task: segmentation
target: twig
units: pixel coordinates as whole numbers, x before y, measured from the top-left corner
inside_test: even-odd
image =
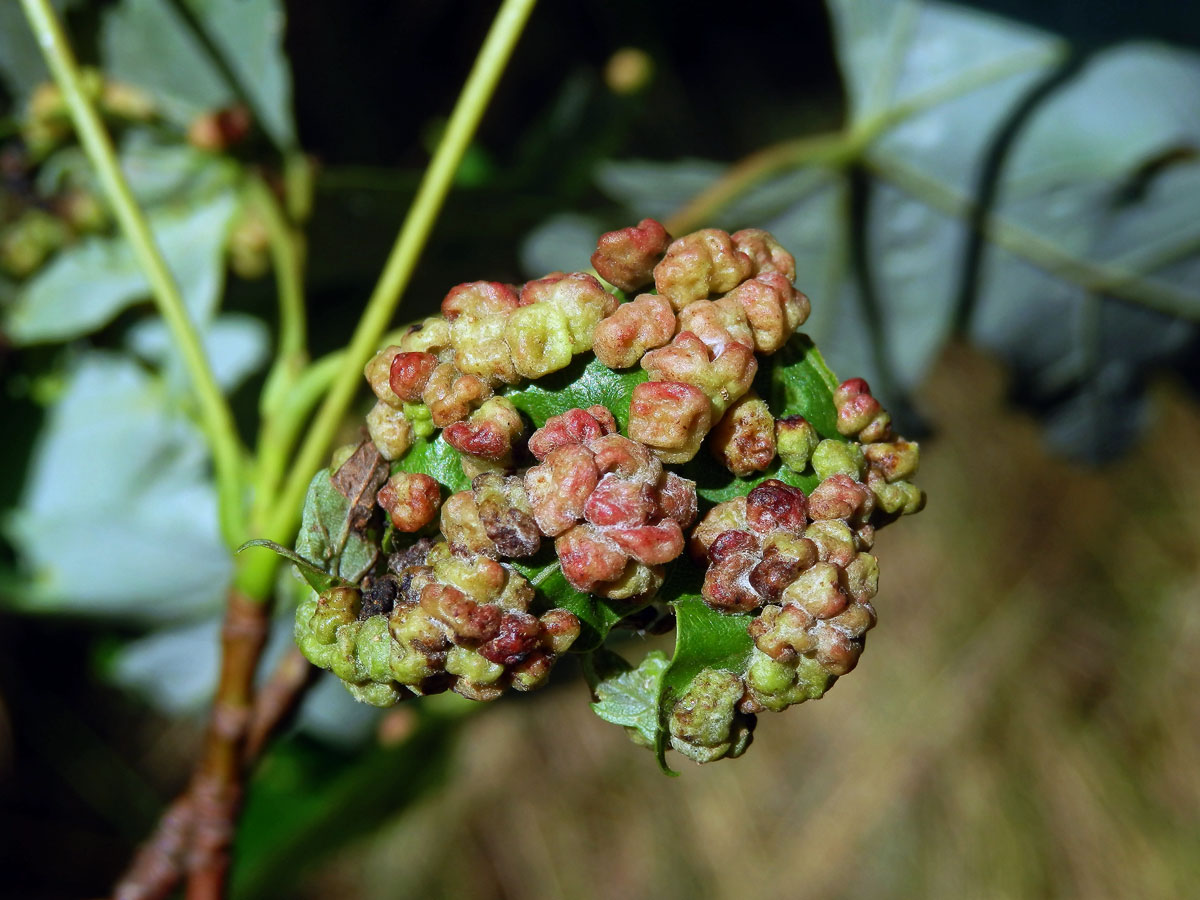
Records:
[[[243,749],[251,717],[254,677],[268,631],[270,605],[230,591],[221,636],[221,669],[202,759],[190,787],[194,817],[190,851],[187,862],[189,873],[187,896],[193,900],[214,900],[222,896],[228,872],[234,828],[242,797]]]
[[[112,900],[164,900],[181,880],[182,859],[191,835],[193,810],[190,793],[185,792],[168,807],[151,836],[138,850],[131,864],[116,886]]]
[[[116,885],[112,900],[162,900],[179,884],[184,874],[196,816],[196,807],[193,801],[193,785],[189,787],[167,808],[153,832],[138,850],[131,864]],[[251,772],[273,736],[285,725],[312,684],[318,670],[307,662],[298,650],[292,649],[284,657],[256,694],[242,747],[242,772],[245,777]]]
[[[270,739],[288,722],[319,671],[297,649],[292,648],[285,655],[266,682],[257,693],[243,749],[244,766],[248,772],[265,749]]]

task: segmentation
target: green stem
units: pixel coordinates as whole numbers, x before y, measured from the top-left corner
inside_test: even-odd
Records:
[[[269,507],[269,495],[277,486],[277,481],[264,482],[262,458],[266,451],[289,452],[292,445],[280,446],[277,421],[280,410],[288,403],[288,395],[307,362],[306,337],[306,314],[303,287],[304,244],[302,235],[292,227],[268,185],[261,178],[251,177],[246,186],[247,203],[262,217],[266,227],[279,304],[279,338],[274,361],[265,381],[259,405],[262,422],[257,447],[260,465],[255,480],[253,506],[251,521],[253,529],[261,528],[265,507]]]
[[[466,150],[533,7],[535,0],[504,0],[483,45],[381,275],[350,342],[340,371],[307,433],[276,502],[265,537],[284,543],[289,539],[297,521],[309,480],[319,465],[362,379],[361,370],[374,352],[406,288]]]
[[[279,300],[280,332],[275,366],[291,369],[293,377],[302,365],[306,349],[306,313],[303,289],[304,250],[303,237],[288,221],[279,202],[267,184],[259,177],[252,177],[247,184],[248,199],[263,217],[267,230]]]
[[[784,141],[767,147],[744,158],[729,169],[714,183],[669,217],[664,224],[672,234],[681,234],[702,226],[737,198],[774,175],[807,165],[833,167],[839,167],[852,160],[857,151],[857,146],[846,133],[834,132]]]
[[[24,11],[48,65],[68,105],[78,137],[96,171],[103,190],[151,288],[153,298],[170,331],[190,377],[199,406],[202,425],[213,454],[219,504],[220,525],[224,539],[232,548],[244,541],[242,447],[230,409],[215,380],[199,336],[190,318],[178,287],[154,241],[153,234],[120,169],[114,148],[99,116],[81,89],[78,65],[58,17],[47,0],[22,0]]]
[[[258,446],[258,462],[251,522],[255,531],[266,530],[274,496],[278,489],[297,438],[310,413],[328,389],[343,364],[343,353],[333,353],[315,361],[290,383],[277,408],[273,408],[264,423]]]

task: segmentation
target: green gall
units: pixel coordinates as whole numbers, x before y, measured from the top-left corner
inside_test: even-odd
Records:
[[[451,336],[455,350],[454,363],[463,374],[474,375],[489,384],[505,383],[510,384],[516,383],[519,379],[505,335],[509,313],[493,313],[477,317],[461,316],[454,321],[451,327]]]
[[[742,679],[732,672],[710,668],[701,671],[673,707],[669,720],[670,742],[674,749],[698,763],[706,763],[729,756],[739,756],[749,743],[753,723],[737,713],[736,706],[745,691]]]
[[[776,420],[775,429],[777,452],[785,465],[794,472],[801,473],[808,467],[811,458],[821,440],[815,427],[802,416],[796,415]]]
[[[504,666],[490,661],[486,659],[476,651],[463,647],[456,646],[447,653],[445,665],[445,670],[451,674],[459,676],[477,684],[490,684],[496,682],[504,674]]]
[[[845,474],[857,481],[862,480],[865,464],[865,459],[860,445],[832,439],[820,440],[812,454],[811,461],[818,478],[822,481],[836,474]]]
[[[391,345],[377,352],[366,364],[363,371],[364,376],[378,400],[394,408],[399,409],[403,408],[403,401],[392,389],[390,375],[392,364],[396,356],[402,352],[400,347],[396,345]]]
[[[517,372],[527,378],[536,379],[566,367],[571,362],[573,345],[571,330],[566,315],[557,307],[547,302],[542,302],[522,307],[509,315],[504,333]]]
[[[889,484],[881,478],[871,478],[869,484],[877,499],[878,507],[886,513],[906,515],[918,512],[925,506],[925,495],[923,491],[908,481],[897,481]]]
[[[417,439],[426,439],[432,436],[436,429],[432,420],[432,414],[428,406],[423,403],[410,403],[406,402],[403,406],[404,415],[411,425],[413,433]]]
[[[357,667],[362,679],[384,684],[392,682],[391,661],[392,642],[387,617],[383,615],[374,615],[363,620],[357,632],[355,640],[355,652]]]
[[[369,436],[383,458],[389,461],[399,459],[407,452],[412,443],[413,429],[402,410],[379,400],[368,414],[366,420]]]
[[[754,700],[766,710],[781,711],[789,706],[820,698],[824,693],[831,679],[830,675],[816,660],[806,656],[800,656],[789,661],[777,662],[757,648],[753,653],[746,673],[746,682]]]
[[[394,684],[369,682],[365,684],[357,684],[350,682],[343,682],[348,692],[358,701],[375,707],[386,708],[393,706],[406,696]]]
[[[871,554],[861,551],[844,570],[844,577],[845,589],[854,600],[861,603],[866,602],[874,598],[878,591],[878,583],[879,571],[877,559]]]
[[[315,602],[309,625],[309,629],[315,638],[323,644],[330,644],[334,642],[337,628],[356,620],[361,606],[361,594],[356,588],[336,587],[318,597]]]
[[[919,469],[919,447],[917,443],[899,440],[890,442],[869,444],[864,447],[864,453],[870,468],[879,472],[886,482],[891,483],[910,479]]]

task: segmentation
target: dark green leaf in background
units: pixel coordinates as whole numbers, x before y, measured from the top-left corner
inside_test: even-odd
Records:
[[[30,29],[20,2],[0,3],[0,72],[3,76],[5,85],[19,107],[23,105],[37,85],[50,79],[43,55]],[[59,13],[73,5],[72,0],[52,0],[51,4]]]
[[[946,340],[959,328],[1014,366],[1018,395],[1043,413],[1052,445],[1077,457],[1104,458],[1127,446],[1145,420],[1144,385],[1148,371],[1168,363],[1196,338],[1200,308],[1200,199],[1200,107],[1200,56],[1163,45],[1125,43],[1075,61],[1063,41],[1045,32],[948,3],[885,0],[831,0],[835,44],[849,94],[850,122],[838,154],[825,143],[797,144],[793,166],[765,177],[702,225],[769,228],[797,259],[797,285],[811,297],[814,311],[806,327],[840,373],[865,377],[903,423],[904,397],[922,380]],[[597,186],[629,211],[627,216],[668,215],[727,172],[722,165],[691,159],[678,162],[612,161],[597,168]],[[569,265],[551,239],[551,221],[531,235],[523,254],[549,268]]]

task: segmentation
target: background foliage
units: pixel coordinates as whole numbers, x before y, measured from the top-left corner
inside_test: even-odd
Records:
[[[578,679],[474,714],[450,697],[378,715],[322,681],[293,733],[269,756],[251,790],[235,873],[238,896],[312,895],[779,896],[795,883],[842,895],[1183,895],[1196,876],[1195,824],[1200,816],[1193,655],[1199,647],[1193,446],[1200,426],[1194,402],[1200,293],[1200,58],[1179,36],[1197,33],[1196,12],[1165,3],[1131,14],[1101,6],[1084,17],[1070,4],[829,3],[709,24],[683,4],[594,4],[537,10],[404,304],[405,319],[432,311],[449,285],[478,277],[509,281],[583,264],[599,231],[648,215],[771,228],[798,257],[799,284],[815,301],[810,330],[838,373],[866,375],[910,430],[923,428],[929,512],[884,538],[881,622],[856,678],[762,731],[752,757],[668,783],[620,733],[591,714]],[[126,245],[112,230],[72,241],[28,280],[0,282],[5,390],[3,628],[0,638],[0,750],[7,891],[27,897],[102,893],[184,775],[216,669],[216,615],[229,576],[206,454],[185,382]],[[163,118],[120,132],[120,155],[245,430],[252,426],[276,317],[271,283],[228,275],[225,242],[246,202],[243,174],[298,143],[317,158],[308,283],[314,356],[345,343],[492,10],[459,3],[365,8],[232,0],[63,4],[86,60],[155,95]],[[10,133],[44,72],[15,3],[0,5],[0,61]],[[263,134],[231,155],[200,152],[182,140],[195,115],[242,98]],[[92,180],[82,155],[68,147],[44,162],[33,186],[8,177],[5,196],[38,196]],[[604,65],[625,44],[648,51],[656,71],[639,91],[620,93]],[[48,886],[44,876],[66,834],[80,861]]]

